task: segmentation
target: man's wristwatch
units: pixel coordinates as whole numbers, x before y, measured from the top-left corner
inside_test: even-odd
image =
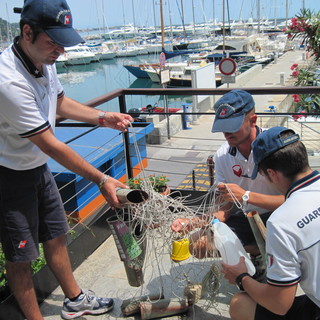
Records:
[[[242,197],[242,202],[244,206],[247,206],[248,204],[249,199],[249,195],[250,191],[246,191]]]
[[[98,120],[99,126],[100,126],[104,127],[105,125],[105,116],[106,112],[102,111],[99,113],[99,117]]]
[[[242,291],[245,291],[242,284],[242,279],[246,276],[247,276],[251,277],[249,273],[243,273],[238,276],[237,277],[235,281],[236,281],[236,284],[238,288]]]

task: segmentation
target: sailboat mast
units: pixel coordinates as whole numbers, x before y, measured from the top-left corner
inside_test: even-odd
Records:
[[[168,8],[168,13],[170,25],[170,38],[172,42],[173,36],[173,32],[172,21],[172,17],[170,5],[170,0],[167,0]]]
[[[287,29],[288,21],[288,0],[286,0],[286,17],[285,26]]]
[[[102,18],[103,32],[106,33],[106,29],[105,18],[105,14],[104,1],[101,2],[102,8]],[[99,18],[99,12],[97,12],[98,16]],[[98,11],[98,6],[97,9]]]
[[[132,0],[132,7],[133,21],[134,32],[136,33],[136,28],[135,15],[135,11],[134,0]]]
[[[257,31],[259,35],[260,32],[260,0],[258,0],[257,3],[257,17],[258,27]]]
[[[157,37],[157,32],[156,21],[155,6],[155,0],[153,0],[153,8],[154,20],[155,34],[156,39]],[[160,6],[161,8],[162,6],[162,0]]]
[[[125,30],[125,13],[124,4],[123,0],[122,1],[122,8],[123,22],[123,30]]]
[[[6,6],[7,20],[7,39],[9,39],[9,42],[12,42],[12,33],[11,26],[9,18],[8,7],[6,2]]]
[[[213,12],[213,22],[214,34],[213,32],[214,36],[214,40],[216,36],[216,23],[215,8],[215,0],[213,0],[212,2],[213,4],[213,8],[212,6]]]
[[[277,23],[277,1],[275,0],[274,9],[274,26],[276,29]]]
[[[162,0],[160,0],[160,10],[161,26],[161,35],[162,45],[162,49],[164,49],[164,36],[165,38],[164,31],[164,24],[163,9],[163,5]]]
[[[192,0],[192,8],[193,22],[193,26],[194,34],[196,33],[196,29],[195,26],[196,22],[195,24],[195,19],[194,4],[194,0]]]
[[[181,0],[181,6],[182,18],[183,30],[185,39],[187,38],[186,33],[185,27],[184,16],[184,11],[183,0]]]
[[[222,32],[223,36],[223,51],[225,54],[225,0],[223,0],[222,10],[223,10],[222,16],[223,18],[223,28]]]

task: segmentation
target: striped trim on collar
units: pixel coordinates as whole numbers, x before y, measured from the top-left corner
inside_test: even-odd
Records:
[[[237,147],[229,147],[228,153],[232,156],[234,156],[235,157],[237,153]],[[256,127],[256,138],[262,131],[262,129],[257,126]]]
[[[12,46],[12,50],[15,55],[22,63],[29,73],[33,75],[35,78],[39,78],[43,76],[40,71],[40,70],[37,69],[33,63],[29,58],[24,52],[18,43],[19,37],[16,37]]]
[[[285,196],[286,199],[288,199],[291,195],[295,191],[310,185],[316,181],[320,179],[320,173],[317,171],[313,171],[312,173],[299,180],[298,180],[292,184],[292,185],[287,192]]]

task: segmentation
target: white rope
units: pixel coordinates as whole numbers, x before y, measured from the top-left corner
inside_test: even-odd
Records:
[[[247,214],[243,208],[242,203],[239,201],[230,188],[226,183],[225,186],[233,201],[237,208],[241,210],[244,214],[246,217],[247,215]]]
[[[143,288],[139,288],[137,294],[142,294],[150,287],[157,288],[157,292],[163,293],[165,298],[176,297],[185,299],[185,290],[187,286],[194,285],[198,285],[204,287],[204,293],[197,305],[205,309],[209,309],[214,306],[221,280],[219,269],[214,265],[218,262],[216,255],[208,252],[205,253],[205,258],[200,260],[192,256],[186,260],[178,262],[173,262],[170,258],[173,243],[179,235],[171,230],[171,226],[174,220],[178,218],[186,218],[191,220],[195,218],[203,217],[204,224],[203,229],[209,229],[211,222],[208,216],[219,209],[224,204],[221,197],[217,192],[217,186],[215,185],[210,188],[207,193],[197,198],[192,198],[189,196],[183,196],[177,190],[173,196],[165,196],[153,190],[153,186],[146,177],[146,176],[134,131],[131,132],[134,145],[134,149],[139,162],[140,174],[144,178],[142,184],[142,189],[147,192],[149,196],[147,201],[133,205],[121,210],[116,213],[119,220],[125,221],[128,226],[131,233],[141,248],[147,243],[145,254],[143,269],[144,277],[144,283]],[[238,208],[242,208],[241,204],[237,200],[229,188],[227,189]],[[201,229],[195,229],[195,232]]]

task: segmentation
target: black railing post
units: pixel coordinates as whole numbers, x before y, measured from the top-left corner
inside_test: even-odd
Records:
[[[196,190],[196,181],[195,174],[195,170],[192,170],[192,184],[193,190]]]
[[[126,163],[127,180],[133,177],[132,166],[130,151],[130,142],[129,131],[123,133],[124,141],[124,148]],[[119,105],[120,111],[121,113],[125,113],[127,112],[126,108],[126,104],[125,95],[120,95],[119,98]]]
[[[214,159],[213,161],[214,156],[213,155],[209,155],[207,159],[207,163],[209,174],[210,188],[214,183]]]

